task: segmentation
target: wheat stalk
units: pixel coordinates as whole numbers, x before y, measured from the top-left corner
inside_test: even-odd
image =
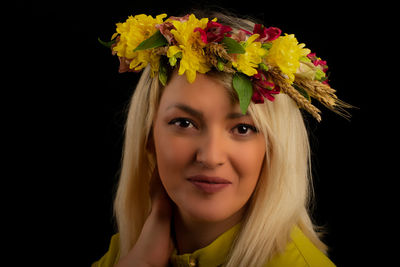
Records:
[[[276,68],[270,68],[268,72],[268,74],[275,84],[277,85],[281,88],[282,92],[286,94],[293,99],[300,108],[302,108],[308,112],[319,122],[321,121],[321,117],[320,115],[321,111],[313,105],[311,103],[308,99],[304,97],[301,93],[288,83],[288,82],[282,75],[280,71]]]
[[[306,90],[309,95],[320,102],[325,106],[331,110],[347,119],[351,117],[350,113],[345,109],[351,108],[355,108],[353,106],[339,99],[335,94],[336,90],[335,90],[328,85],[315,80],[309,80],[302,78],[296,77],[295,83]]]
[[[167,52],[169,47],[167,46],[163,46],[155,48],[154,47],[153,53],[157,55],[163,55],[163,56],[167,55]]]
[[[222,44],[214,43],[208,43],[205,48],[208,53],[206,54],[212,54],[216,55],[222,59],[229,62],[233,61],[232,57],[229,55]]]
[[[222,71],[228,73],[235,73],[236,71],[231,66],[231,61],[233,60],[229,54],[226,51],[223,45],[222,44],[214,43],[208,43],[205,47],[205,53],[207,61],[208,62],[212,65],[219,70],[221,70],[221,66],[219,66],[219,64],[223,64],[223,66]],[[228,63],[223,63],[226,62]]]

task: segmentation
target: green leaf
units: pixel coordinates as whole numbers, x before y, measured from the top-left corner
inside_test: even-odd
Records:
[[[244,48],[240,43],[233,39],[229,37],[224,37],[222,40],[222,45],[223,43],[226,47],[229,54],[243,54],[245,53],[245,49]]]
[[[323,81],[326,80],[326,76],[324,72],[321,69],[317,68],[316,68],[315,76],[314,78],[319,81]]]
[[[168,78],[168,77],[167,61],[166,60],[162,58],[160,61],[159,71],[158,76],[159,74],[159,79],[162,85],[165,86],[166,86]]]
[[[183,58],[182,57],[182,52],[179,52],[177,53],[173,56],[169,58],[169,64],[174,67],[176,65],[177,61],[177,59]]]
[[[170,57],[169,59],[169,63],[173,68],[175,66],[177,62],[177,58],[174,56],[172,57]]]
[[[324,76],[323,78],[322,76],[319,80],[320,82],[324,82],[324,81],[328,80],[328,77]]]
[[[234,74],[233,79],[233,86],[238,95],[239,99],[240,108],[243,114],[246,114],[247,109],[250,103],[253,93],[252,83],[251,82],[249,77],[244,74],[238,72]]]
[[[301,56],[299,60],[303,62],[311,62],[311,58],[310,60],[307,56],[302,56],[302,58]]]
[[[260,63],[259,66],[260,69],[267,72],[269,69],[267,65],[263,63]]]
[[[309,101],[311,101],[311,98],[305,89],[293,83],[292,85],[298,92],[299,90],[299,93]]]
[[[217,64],[217,68],[219,71],[223,71],[225,66],[223,61],[222,60],[218,60]]]
[[[264,49],[269,50],[272,46],[272,42],[266,42],[268,43],[263,43],[261,47]]]
[[[133,50],[134,52],[138,51],[143,50],[160,47],[161,46],[167,45],[168,43],[167,39],[162,35],[160,31],[157,31],[156,33],[151,36],[147,39],[142,42]]]
[[[102,41],[98,36],[98,42],[104,46],[108,48],[110,48],[116,41],[116,39],[112,40],[108,42]]]

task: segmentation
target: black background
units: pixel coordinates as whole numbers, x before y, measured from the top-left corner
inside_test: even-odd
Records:
[[[313,153],[313,170],[317,204],[314,213],[315,220],[327,230],[325,241],[331,249],[330,257],[338,266],[360,266],[390,260],[386,238],[394,238],[392,220],[386,219],[387,214],[393,215],[396,211],[391,205],[390,183],[399,175],[388,170],[396,156],[395,133],[397,106],[385,105],[395,94],[396,68],[392,69],[382,60],[395,57],[395,33],[388,30],[394,17],[390,12],[394,8],[370,2],[359,5],[335,2],[298,2],[277,1],[271,2],[241,1],[227,4],[222,1],[163,1],[159,3],[154,1],[71,1],[65,2],[53,1],[49,2],[18,2],[19,14],[7,24],[12,33],[8,36],[3,54],[10,59],[10,70],[4,73],[13,82],[4,89],[11,96],[2,100],[6,108],[5,133],[9,135],[5,145],[10,148],[5,166],[11,168],[9,198],[14,203],[6,215],[11,225],[4,231],[12,236],[11,250],[17,254],[16,260],[34,262],[46,266],[88,266],[106,252],[111,236],[116,230],[112,214],[112,202],[119,172],[126,107],[140,75],[130,73],[118,74],[118,59],[96,41],[98,37],[106,41],[114,33],[115,23],[125,21],[128,16],[140,13],[178,15],[193,7],[207,8],[211,5],[217,5],[242,15],[249,15],[260,20],[267,26],[280,27],[284,33],[292,33],[318,56],[327,61],[331,72],[330,83],[341,99],[359,108],[350,111],[354,115],[349,122],[323,107],[322,122],[318,123],[308,116],[308,124]]]

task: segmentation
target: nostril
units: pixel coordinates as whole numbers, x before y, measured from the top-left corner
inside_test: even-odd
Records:
[[[214,168],[220,166],[224,164],[223,156],[222,155],[214,154],[211,153],[206,151],[199,151],[196,155],[196,162],[197,162],[205,167],[210,168]],[[217,153],[221,153],[220,151]]]
[[[209,131],[203,136],[201,140],[200,139],[198,145],[198,149],[196,152],[196,162],[197,162],[208,168],[215,168],[219,166],[223,165],[227,158],[224,140],[226,140],[225,137],[219,129],[209,129]]]

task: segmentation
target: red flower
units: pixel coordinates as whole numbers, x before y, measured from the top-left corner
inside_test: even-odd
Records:
[[[317,59],[316,54],[317,53],[310,53],[306,56],[312,61]]]
[[[277,39],[281,34],[281,30],[279,28],[273,27],[268,27],[270,28],[266,28],[266,33],[268,37],[266,41],[272,41]]]
[[[255,24],[254,26],[253,33],[250,32],[244,29],[241,29],[235,34],[234,39],[240,42],[241,41],[245,41],[246,39],[246,35],[250,36],[254,34],[258,34],[260,35],[255,41],[264,43],[272,41],[276,39],[281,35],[281,31],[279,28],[273,27],[266,28],[264,25],[260,24]]]
[[[315,66],[321,66],[321,69],[326,73],[328,69],[327,62],[323,60],[322,60],[316,56],[316,53],[309,53],[307,56],[311,61],[314,65]]]
[[[253,31],[253,34],[257,34],[261,35],[256,40],[256,41],[264,43],[265,42],[272,41],[276,39],[281,35],[281,31],[279,28],[273,27],[266,28],[264,25],[260,24],[255,24]]]
[[[321,66],[323,71],[326,72],[328,68],[327,66],[327,62],[323,60],[319,59],[316,60],[312,63],[316,66]]]
[[[205,30],[199,27],[198,27],[194,29],[194,32],[200,32],[200,36],[203,42],[203,43],[207,44],[208,42],[207,38],[207,34]]]
[[[231,35],[228,33],[233,29],[230,27],[213,21],[209,21],[205,29],[197,28],[193,31],[196,32],[200,32],[200,34],[202,41],[206,44],[212,42],[219,42],[226,36],[230,37]]]
[[[260,103],[264,103],[264,98],[266,98],[271,101],[275,100],[274,94],[275,95],[280,93],[280,88],[272,82],[268,80],[264,71],[258,70],[258,73],[254,75],[251,79],[253,84],[253,92],[252,101],[257,104]]]

